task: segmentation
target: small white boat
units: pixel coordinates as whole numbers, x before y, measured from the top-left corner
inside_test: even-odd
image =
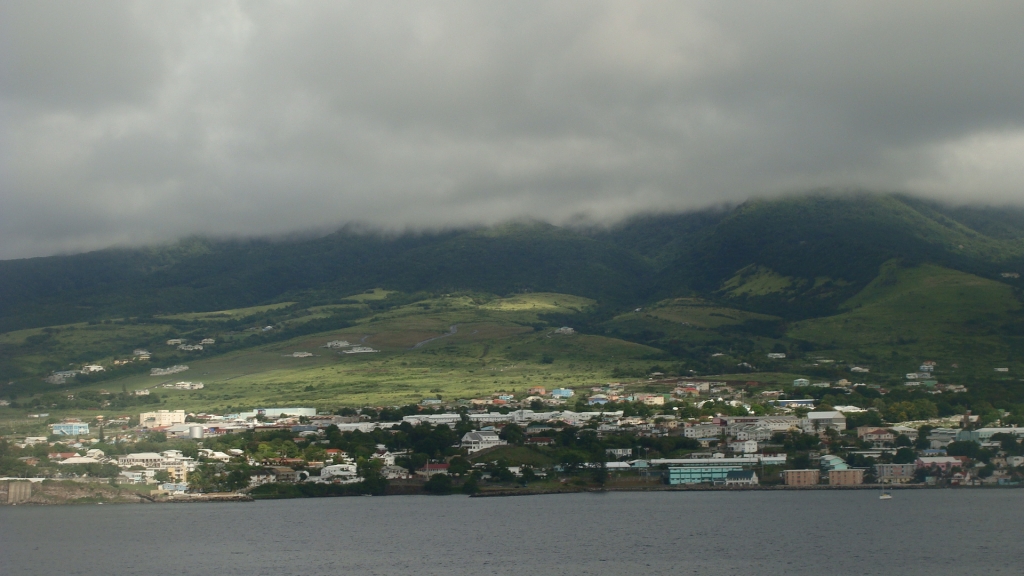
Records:
[[[880,500],[888,500],[892,499],[892,495],[891,495],[890,491],[887,490],[883,488],[881,495],[879,497]]]

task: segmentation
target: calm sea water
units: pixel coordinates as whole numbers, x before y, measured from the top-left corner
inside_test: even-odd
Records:
[[[744,492],[620,493],[472,499],[465,497],[364,497],[221,504],[118,505],[53,507],[0,507],[0,574],[123,575],[133,574],[234,575],[405,574],[409,575],[542,574],[594,575],[649,574],[754,575],[886,574],[903,575],[1024,574],[1024,490],[924,490],[896,492],[892,501],[880,501],[874,491],[826,492]]]

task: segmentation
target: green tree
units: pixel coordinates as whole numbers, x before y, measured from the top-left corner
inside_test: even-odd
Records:
[[[518,445],[522,445],[526,436],[524,430],[519,425],[512,423],[514,424],[509,424],[504,427],[499,435],[500,438],[506,441],[510,444]]]
[[[447,495],[452,493],[452,478],[446,474],[433,474],[424,485],[424,490],[430,494],[441,495]]]
[[[896,464],[907,464],[915,462],[917,458],[916,452],[911,448],[907,447],[903,447],[898,449],[893,457],[892,462]]]
[[[475,474],[471,474],[461,488],[462,493],[470,495],[478,493],[480,491],[479,484],[478,480]]]
[[[460,456],[456,456],[449,461],[449,473],[456,476],[462,476],[468,473],[472,468],[472,464],[465,458]]]

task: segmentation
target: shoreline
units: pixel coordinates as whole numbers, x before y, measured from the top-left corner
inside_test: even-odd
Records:
[[[593,486],[532,489],[512,488],[485,489],[475,494],[465,496],[473,498],[520,497],[589,493],[630,492],[759,492],[795,491],[799,492],[822,491],[881,491],[884,486],[875,484],[835,486],[825,485],[799,486],[773,485],[737,486],[686,485],[682,486],[659,485],[639,486]],[[151,496],[133,492],[112,498],[95,497],[54,499],[54,495],[41,493],[32,498],[18,502],[0,502],[0,506],[27,506],[94,505],[132,504],[253,502],[261,500],[277,500],[371,496],[367,494],[340,494],[336,495],[256,498],[245,492],[231,493],[194,494],[170,496],[166,495]],[[923,484],[884,485],[885,490],[895,492],[914,490],[980,489],[1003,489],[1022,488],[1018,486],[934,486]],[[438,495],[404,488],[376,496],[463,496],[457,491],[447,495]]]

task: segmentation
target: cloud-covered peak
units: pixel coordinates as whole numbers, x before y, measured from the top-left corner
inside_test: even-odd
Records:
[[[81,3],[5,2],[0,11],[0,259],[161,240],[192,234],[261,235],[363,222],[392,229],[495,222],[515,218],[611,220],[640,211],[685,209],[789,191],[825,187],[900,190],[957,201],[1019,202],[1024,195],[1024,74],[1024,7],[1011,3],[903,2],[821,3],[600,2],[152,3]]]

